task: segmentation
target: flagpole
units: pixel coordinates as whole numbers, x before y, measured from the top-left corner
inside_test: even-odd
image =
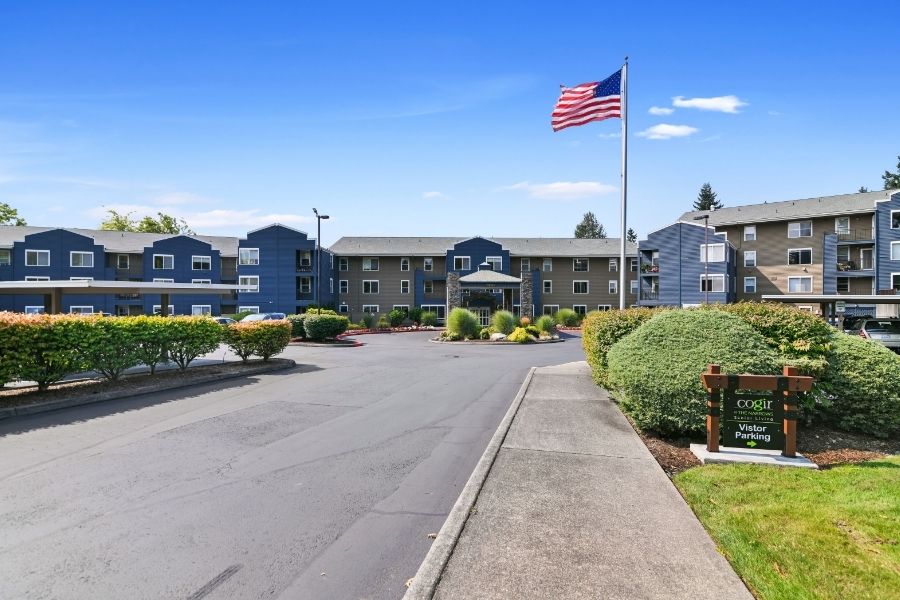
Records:
[[[625,308],[625,299],[626,271],[629,267],[626,263],[626,230],[627,192],[627,75],[628,59],[626,55],[621,76],[621,86],[622,158],[621,183],[621,228],[620,251],[620,262],[619,266],[620,276],[619,290],[620,296],[620,310]]]

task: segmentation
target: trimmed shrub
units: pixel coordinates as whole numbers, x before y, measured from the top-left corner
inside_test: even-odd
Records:
[[[536,338],[540,338],[541,330],[533,325],[528,325],[524,327],[524,328],[527,333]]]
[[[516,328],[517,320],[514,314],[506,310],[495,311],[492,317],[491,323],[495,330],[506,335],[508,335]]]
[[[138,327],[136,327],[132,317],[104,318],[90,319],[90,331],[88,339],[83,340],[82,345],[84,355],[90,369],[100,373],[109,380],[117,380],[125,370],[141,363],[142,355],[138,339]]]
[[[377,329],[390,329],[391,325],[390,319],[387,314],[382,314],[379,318],[377,324]]]
[[[601,386],[609,387],[607,365],[607,354],[614,344],[628,334],[635,330],[657,313],[660,309],[640,308],[631,308],[623,310],[593,311],[588,314],[582,324],[582,343],[587,361],[591,367],[594,380]]]
[[[399,327],[406,318],[407,316],[406,312],[400,309],[392,309],[387,315],[389,322],[389,326],[394,327]]]
[[[375,323],[375,315],[370,313],[364,313],[361,319],[360,324],[366,329],[372,329]]]
[[[0,387],[13,380],[17,377],[17,365],[14,359],[14,351],[17,349],[18,343],[17,335],[18,329],[13,325],[14,321],[23,317],[23,315],[3,311],[5,312],[0,312]]]
[[[855,336],[839,333],[833,337],[833,345],[828,357],[828,367],[823,378],[819,383],[830,401],[828,405],[822,407],[822,411],[831,422],[840,428],[868,433],[880,437],[889,437],[900,434],[900,356],[877,343]]]
[[[552,334],[556,328],[556,324],[553,318],[549,315],[544,315],[535,320],[535,325],[539,331],[549,334]]]
[[[479,338],[482,340],[486,340],[490,339],[491,333],[491,328],[487,327],[485,327],[480,330],[479,334]]]
[[[217,349],[222,338],[223,332],[228,328],[223,328],[215,321],[207,317],[181,316],[163,318],[168,333],[168,349],[170,358],[178,365],[180,371],[184,371],[192,361],[201,355],[212,352]]]
[[[236,321],[240,321],[245,317],[251,314],[254,314],[250,311],[243,311],[236,313],[233,315],[224,315],[222,316],[227,316],[231,318]]]
[[[308,314],[303,323],[307,338],[317,341],[334,338],[346,331],[350,321],[344,316],[328,314]]]
[[[347,330],[349,331],[360,330],[365,328],[364,325],[350,322],[348,325]]]
[[[245,362],[252,355],[260,356],[264,361],[268,361],[271,357],[283,351],[290,341],[292,334],[292,325],[286,320],[276,320],[272,321],[259,321],[243,323],[237,323],[225,329],[223,333],[224,343]]]
[[[566,308],[562,308],[555,313],[554,318],[556,323],[561,326],[570,327],[577,327],[580,322],[580,317],[574,310]]]
[[[421,322],[422,315],[423,313],[423,309],[419,307],[413,307],[409,309],[408,317],[414,324],[419,325]]]
[[[528,343],[536,341],[526,330],[527,329],[521,327],[517,327],[506,338],[508,341],[520,343]]]
[[[694,311],[670,311],[661,312],[613,345],[607,354],[610,384],[617,391],[623,410],[631,416],[640,428],[654,430],[665,435],[699,434],[705,431],[705,412],[706,394],[699,375],[706,370],[708,364],[719,364],[725,374],[751,373],[758,374],[777,374],[779,370],[778,354],[767,345],[763,337],[738,317],[722,312],[710,310]]]
[[[479,318],[472,312],[464,308],[457,307],[452,310],[448,316],[447,321],[447,330],[466,339],[473,339],[477,336],[481,328]]]
[[[20,379],[38,382],[39,390],[45,390],[68,375],[88,369],[81,346],[91,338],[91,318],[74,315],[24,315],[12,313],[2,313],[4,323],[3,334],[7,341],[1,343],[5,348],[3,362],[9,364],[2,370]]]
[[[308,314],[296,314],[292,315],[287,315],[286,320],[291,324],[291,334],[292,338],[306,339],[306,333],[304,327],[304,321],[307,315]]]
[[[135,350],[139,358],[139,362],[148,366],[151,375],[155,373],[157,364],[166,361],[169,338],[171,331],[167,326],[169,322],[168,318],[157,316],[137,316],[129,318],[134,331]]]
[[[437,314],[433,312],[429,311],[423,311],[420,318],[420,325],[427,327],[431,327],[436,326],[437,322]]]

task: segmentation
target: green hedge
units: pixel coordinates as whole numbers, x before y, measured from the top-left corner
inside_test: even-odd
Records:
[[[284,350],[292,338],[292,324],[284,320],[275,320],[273,321],[258,321],[243,323],[237,323],[226,328],[223,333],[224,343],[245,362],[253,355],[259,356],[265,361]]]
[[[166,318],[155,316],[137,316],[128,318],[134,331],[135,350],[139,358],[139,363],[148,366],[151,375],[155,374],[156,366],[166,360],[170,331],[168,325],[170,321]]]
[[[89,337],[83,340],[84,354],[89,369],[97,371],[110,380],[118,380],[125,370],[141,363],[142,353],[140,343],[139,326],[135,326],[134,317],[121,317],[119,318],[103,318],[91,319],[88,331]]]
[[[600,386],[609,387],[608,376],[607,355],[612,346],[622,338],[636,329],[655,315],[661,309],[639,308],[630,308],[624,310],[592,311],[585,318],[582,324],[582,343],[587,361],[591,367],[594,379]]]
[[[291,324],[291,334],[292,338],[306,339],[306,333],[304,327],[304,321],[307,315],[305,314],[295,314],[293,315],[287,315],[286,319]]]
[[[577,327],[581,321],[580,317],[574,310],[566,308],[562,308],[555,313],[554,318],[556,323],[561,326],[568,327]]]
[[[517,325],[517,319],[513,313],[503,310],[499,310],[492,315],[491,324],[496,331],[505,335],[508,335],[513,332]]]
[[[641,428],[653,430],[666,435],[699,434],[705,431],[705,411],[706,393],[700,382],[700,374],[705,371],[708,364],[719,364],[724,373],[776,374],[779,370],[778,354],[769,347],[763,337],[738,317],[718,311],[707,310],[695,311],[662,311],[613,345],[607,354],[609,383],[619,396],[622,407]]]
[[[822,411],[833,424],[843,429],[858,431],[882,437],[888,437],[900,434],[900,356],[877,343],[855,336],[839,333],[834,336],[832,348],[828,356],[828,368],[819,384],[828,397],[828,404],[822,407]]]
[[[453,334],[465,339],[475,339],[479,334],[481,328],[479,318],[472,312],[465,308],[457,307],[452,310],[448,316],[447,321],[447,332]]]
[[[0,343],[0,347],[6,350],[2,358],[4,378],[8,381],[15,378],[37,382],[40,390],[44,390],[68,375],[88,369],[88,364],[85,359],[84,342],[91,339],[91,322],[94,318],[75,315],[26,315],[0,312],[0,319],[3,323],[0,332],[4,339]]]
[[[347,317],[334,314],[320,314],[316,313],[312,314],[307,313],[306,319],[303,322],[304,329],[308,338],[315,341],[321,341],[327,339],[332,339],[345,332],[349,326],[349,321]]]
[[[187,369],[190,363],[199,356],[215,351],[221,342],[224,329],[215,321],[207,317],[197,316],[176,316],[167,318],[168,339],[167,340],[169,356],[182,372]]]

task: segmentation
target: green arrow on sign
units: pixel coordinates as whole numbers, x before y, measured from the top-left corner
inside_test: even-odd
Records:
[[[747,442],[747,446],[751,447],[752,448],[756,446],[757,444],[756,442],[751,440]]]

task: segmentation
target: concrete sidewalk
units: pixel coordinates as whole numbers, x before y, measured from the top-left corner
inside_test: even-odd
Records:
[[[573,598],[610,599],[753,599],[724,558],[718,554],[711,539],[621,413],[592,381],[586,362],[536,369],[495,438],[494,459],[490,445],[478,467],[488,472],[479,491],[462,495],[405,598],[472,599],[552,599]],[[464,514],[454,528],[453,516]],[[428,570],[441,576],[421,577]]]

